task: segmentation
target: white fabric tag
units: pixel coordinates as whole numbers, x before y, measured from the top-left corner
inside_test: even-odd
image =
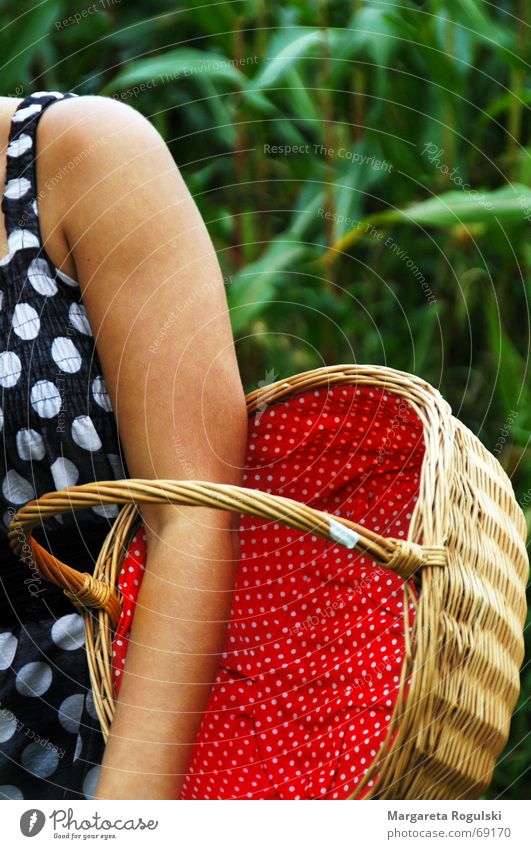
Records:
[[[339,522],[329,517],[329,527],[332,538],[337,542],[349,548],[353,548],[360,539],[360,535],[353,530],[343,525]]]

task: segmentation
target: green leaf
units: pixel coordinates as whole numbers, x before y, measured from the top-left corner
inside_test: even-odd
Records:
[[[391,57],[401,45],[402,41],[401,34],[397,30],[398,22],[395,16],[384,7],[380,8],[366,6],[355,12],[349,24],[348,38],[343,39],[342,52],[346,50],[351,55],[365,55],[378,65],[387,65]]]
[[[476,41],[481,41],[496,52],[513,67],[524,70],[528,68],[525,59],[515,45],[514,31],[519,23],[515,18],[512,29],[506,26],[499,20],[494,20],[488,16],[481,6],[486,4],[480,4],[474,0],[448,0],[448,8],[454,19],[456,29],[466,30]]]
[[[386,227],[398,223],[407,223],[428,226],[449,227],[457,224],[497,222],[504,225],[524,222],[531,209],[531,189],[522,184],[512,184],[490,192],[470,191],[452,191],[415,204],[407,208],[377,213],[361,220],[359,224],[332,245],[323,257],[324,262],[331,262],[342,252],[370,233],[370,228],[376,226]]]
[[[282,32],[273,39],[268,54],[268,64],[256,75],[251,84],[253,89],[261,91],[278,84],[289,70],[299,61],[302,56],[313,52],[316,47],[323,48],[323,30],[301,28],[297,27],[294,31]]]
[[[210,53],[190,48],[185,48],[167,52],[153,57],[136,60],[129,64],[104,87],[101,93],[107,95],[144,82],[150,82],[161,81],[155,84],[175,83],[176,80],[193,79],[198,76],[202,78],[229,83],[241,90],[245,87],[245,76],[227,57],[220,54]]]
[[[295,266],[305,254],[306,248],[296,237],[292,238],[290,233],[284,233],[269,244],[260,259],[250,264],[232,278],[228,286],[227,296],[231,317],[233,332],[237,333],[243,330],[252,318],[261,313],[265,305],[274,298],[277,280],[280,273]]]
[[[515,92],[509,92],[494,99],[479,117],[480,122],[485,122],[489,119],[495,118],[499,115],[510,110],[512,108],[514,101],[517,96]],[[518,96],[525,106],[531,106],[531,90],[524,89]]]
[[[215,132],[217,137],[221,140],[226,147],[232,150],[236,147],[237,141],[237,134],[233,119],[226,102],[224,98],[220,96],[218,91],[215,85],[210,78],[203,77],[199,77],[197,81],[198,87],[204,96],[203,104],[210,110],[216,122]]]
[[[319,220],[318,218],[319,210],[323,207],[325,200],[325,189],[320,183],[306,182],[300,195],[289,225],[289,233],[295,237],[301,239],[314,229]]]
[[[448,9],[453,15],[457,25],[467,27],[475,36],[490,42],[493,47],[503,46],[509,47],[511,43],[512,39],[511,33],[498,21],[491,20],[475,0],[448,0],[447,5]]]
[[[286,82],[290,85],[289,98],[291,107],[298,118],[305,120],[317,126],[322,119],[322,115],[308,93],[307,88],[296,68],[293,66],[286,72]]]
[[[61,12],[62,4],[53,0],[45,0],[24,11],[19,9],[16,20],[11,21],[0,31],[0,51],[2,58],[2,90],[4,94],[12,96],[24,96],[21,86],[21,81],[25,79],[30,62],[49,37],[50,31],[55,30],[55,24],[61,20]]]
[[[465,191],[452,191],[414,205],[404,210],[399,210],[392,214],[397,220],[400,218],[414,223],[441,226],[472,222],[482,223],[497,220],[501,223],[521,222],[525,220],[525,208],[531,208],[531,189],[522,185],[514,184],[489,192],[483,192],[479,190]]]

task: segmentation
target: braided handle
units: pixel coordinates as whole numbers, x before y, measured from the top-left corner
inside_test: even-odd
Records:
[[[88,573],[82,573],[63,563],[48,552],[32,537],[32,530],[46,517],[71,510],[81,510],[93,505],[157,503],[217,508],[279,521],[297,530],[312,532],[328,540],[365,554],[407,580],[422,566],[445,566],[447,561],[446,547],[442,545],[420,545],[411,541],[382,536],[348,519],[327,513],[292,499],[240,486],[197,480],[155,480],[131,478],[113,481],[98,481],[50,492],[25,504],[13,517],[8,532],[8,541],[15,554],[23,560],[23,548],[29,545],[35,567],[45,579],[62,588],[74,602],[85,607],[105,609],[115,625],[121,613],[121,598],[117,589],[95,579]]]

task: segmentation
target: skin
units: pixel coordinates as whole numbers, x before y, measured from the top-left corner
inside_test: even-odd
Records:
[[[38,202],[42,236],[51,261],[79,282],[131,477],[206,480],[241,485],[247,437],[247,417],[244,392],[239,374],[221,271],[204,222],[163,139],[146,118],[126,104],[96,95],[52,103],[40,120],[38,130],[37,182],[43,193]],[[134,618],[126,667],[95,796],[102,799],[178,799],[223,645],[238,557],[237,514],[209,507],[179,507],[165,504],[139,506],[147,535],[148,559]],[[18,101],[0,97],[0,116],[4,129]],[[1,255],[8,253],[5,238]]]

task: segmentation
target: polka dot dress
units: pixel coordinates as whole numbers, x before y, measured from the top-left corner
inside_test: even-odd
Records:
[[[0,504],[2,515],[0,541],[7,540],[7,528],[14,512],[23,504],[42,493],[90,481],[126,477],[114,415],[95,347],[95,343],[77,281],[53,266],[42,242],[39,223],[35,163],[38,122],[45,111],[58,100],[76,97],[74,93],[38,92],[29,95],[20,102],[12,118],[7,151],[6,180],[2,203],[9,248],[8,254],[0,259],[0,421],[2,442]],[[103,504],[45,519],[44,529],[55,533],[77,528],[110,530],[119,506]]]
[[[18,507],[47,492],[90,481],[129,478],[112,409],[78,282],[54,266],[42,244],[38,200],[47,189],[36,185],[37,126],[44,111],[58,101],[78,96],[71,92],[41,91],[30,94],[19,103],[10,125],[2,206],[8,239],[8,252],[0,261],[0,511],[0,799],[90,798],[95,788],[104,745],[90,689],[82,618],[59,590],[32,576],[29,569],[14,557],[6,539],[9,524]],[[90,571],[100,546],[120,508],[103,504],[45,519],[36,537],[57,556],[68,549],[65,563]],[[85,540],[93,539],[91,551],[85,550]]]
[[[397,696],[405,650],[404,604],[412,627],[416,611],[402,579],[365,556],[310,533],[296,531],[281,523],[241,514],[239,529],[241,556],[224,652],[181,795],[186,799],[346,799],[352,794],[374,759],[386,735]],[[297,500],[339,516],[349,518],[384,536],[406,537],[418,495],[424,451],[423,425],[407,402],[378,388],[339,385],[301,392],[270,405],[250,418],[244,485]],[[126,665],[129,633],[148,553],[141,525],[129,546],[120,577],[124,612],[112,646],[116,692]],[[374,782],[371,777],[362,797]],[[418,590],[409,582],[414,598]]]

